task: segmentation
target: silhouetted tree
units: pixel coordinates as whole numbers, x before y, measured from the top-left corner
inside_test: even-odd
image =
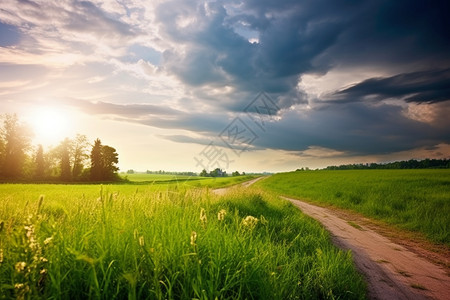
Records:
[[[6,178],[11,179],[19,178],[22,174],[22,170],[26,157],[26,152],[29,148],[32,134],[29,128],[19,122],[17,115],[7,114],[3,116],[3,128],[0,128],[0,134],[2,142],[1,150],[2,152],[0,156],[1,158],[0,165],[1,175]]]
[[[96,139],[93,146],[90,157],[91,157],[91,180],[95,181],[99,181],[108,180],[108,181],[117,179],[117,171],[120,169],[117,167],[118,159],[118,155],[115,148],[106,145],[102,145],[100,140]]]
[[[91,180],[95,181],[99,181],[103,179],[102,177],[103,169],[103,164],[102,145],[100,139],[96,139],[92,148],[90,156],[91,162],[91,168],[90,172]]]
[[[38,148],[36,154],[35,162],[36,166],[35,173],[35,179],[36,179],[40,180],[44,178],[45,174],[45,166],[44,153],[42,145],[38,145]]]

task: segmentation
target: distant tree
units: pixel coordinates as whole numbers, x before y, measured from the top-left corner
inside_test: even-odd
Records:
[[[61,142],[59,152],[60,150],[60,166],[61,170],[60,179],[63,181],[71,181],[72,177],[71,167],[70,163],[71,141],[70,139],[66,138]]]
[[[30,143],[32,135],[31,130],[25,125],[19,122],[17,115],[7,114],[3,116],[3,126],[0,130],[0,140],[2,140],[0,147],[0,157],[1,159],[0,164],[1,176],[10,179],[16,179],[22,176],[22,169],[27,156],[27,152],[30,147]]]
[[[103,168],[104,170],[103,162],[102,145],[100,139],[96,139],[92,148],[90,156],[91,162],[91,168],[90,172],[91,180],[96,181],[101,181],[103,178]]]
[[[240,176],[240,173],[237,171],[236,171],[232,173],[232,176]]]
[[[200,176],[204,177],[208,177],[209,175],[209,174],[204,168],[199,175]]]
[[[72,170],[72,176],[73,180],[78,180],[80,177],[82,173],[85,166],[85,162],[89,156],[87,153],[89,144],[86,136],[85,135],[77,134],[75,138],[72,143],[73,143],[72,150],[73,165]]]
[[[219,168],[218,168],[214,169],[214,170],[210,172],[210,176],[213,177],[223,177],[227,176],[226,173],[226,172]]]
[[[38,148],[36,153],[35,162],[36,167],[35,172],[35,179],[42,180],[45,176],[45,164],[44,153],[42,145],[38,145]]]
[[[129,170],[128,169],[126,173],[129,174],[133,174],[136,172],[132,169]]]

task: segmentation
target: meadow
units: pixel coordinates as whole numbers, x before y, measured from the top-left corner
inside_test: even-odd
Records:
[[[421,234],[434,243],[450,245],[450,169],[419,169],[417,170],[375,170],[301,171],[277,174],[257,183],[260,187],[284,195],[324,205],[333,205],[341,208],[353,210],[366,216],[409,231]]]
[[[223,196],[215,195],[208,186],[216,187],[235,183],[237,178],[200,180],[204,187],[191,186],[191,181],[164,183],[164,177],[159,183],[102,185],[0,184],[0,299],[243,299],[364,299],[366,288],[361,276],[355,270],[350,252],[339,250],[331,244],[329,235],[317,222],[302,214],[288,202],[281,200],[275,195],[257,188],[233,188]]]
[[[134,174],[120,174],[123,179],[129,180],[129,184],[145,184],[168,185],[175,184],[179,186],[182,185],[188,187],[207,187],[211,188],[220,187],[226,187],[238,184],[252,179],[258,177],[257,175],[244,175],[240,176],[220,177],[212,177],[190,176],[181,175],[159,174],[150,174],[136,173]]]

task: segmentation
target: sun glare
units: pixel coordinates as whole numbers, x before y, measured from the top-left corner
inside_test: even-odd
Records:
[[[37,142],[43,144],[49,145],[53,145],[57,144],[66,137],[70,136],[69,135],[70,123],[69,116],[67,112],[63,110],[55,108],[46,107],[44,108],[40,108],[33,111],[30,122],[33,131]]]

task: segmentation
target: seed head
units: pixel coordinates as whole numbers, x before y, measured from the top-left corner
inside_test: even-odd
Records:
[[[224,219],[226,214],[226,210],[225,209],[221,209],[218,213],[218,219],[219,221],[223,221]]]
[[[207,219],[206,212],[204,208],[201,208],[200,215],[200,220],[202,224],[202,225],[206,225],[207,221]]]
[[[194,231],[192,231],[191,234],[190,240],[190,244],[193,246],[196,246],[197,233]]]

